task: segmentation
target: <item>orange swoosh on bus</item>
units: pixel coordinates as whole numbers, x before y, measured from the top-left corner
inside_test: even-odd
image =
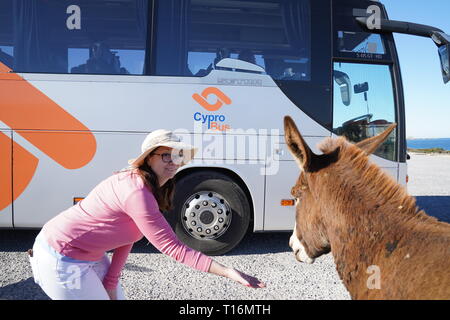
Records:
[[[9,73],[10,80],[18,80],[16,81],[4,81],[0,87],[0,121],[2,121],[42,151],[59,164],[68,169],[76,169],[88,164],[95,154],[96,150],[96,140],[90,130],[56,103],[17,74]],[[7,68],[4,64],[2,68]],[[66,131],[74,131],[69,133]]]
[[[30,182],[38,165],[39,159],[26,150],[18,144],[10,139],[7,135],[0,133],[0,184],[0,211],[2,210],[12,203],[26,188]],[[12,163],[12,149],[14,153],[14,163]],[[12,173],[14,176],[14,185],[12,179]]]
[[[0,132],[0,191],[0,210],[2,210],[9,205],[12,201],[12,176],[11,172],[12,164],[12,158],[11,154],[12,144],[11,146],[12,141],[9,137],[4,134]]]
[[[226,104],[230,104],[233,102],[230,98],[217,88],[213,87],[209,87],[202,91],[201,95],[200,95],[196,93],[192,96],[195,101],[199,103],[202,107],[209,111],[216,111],[220,109],[223,105],[224,103]],[[209,95],[213,95],[217,97],[217,101],[213,104],[211,104],[205,99],[207,99]]]
[[[91,161],[96,151],[96,139],[90,130],[56,103],[27,81],[11,71],[8,67],[0,62],[0,120],[47,155],[56,162],[67,169],[76,169],[82,167]],[[23,192],[33,176],[39,160],[15,142],[11,142],[14,153],[14,200]],[[11,139],[4,135],[0,144],[1,155],[10,153],[11,143],[4,142]],[[11,161],[4,162],[3,157],[0,165],[1,181],[11,167]],[[7,202],[2,195],[0,202],[0,211],[4,204],[12,201],[12,196]],[[7,182],[1,182],[2,187]]]

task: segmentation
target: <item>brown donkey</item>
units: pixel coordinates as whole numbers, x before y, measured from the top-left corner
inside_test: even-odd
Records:
[[[450,299],[450,224],[441,222],[418,209],[414,198],[409,195],[405,189],[377,166],[369,161],[369,156],[384,141],[396,125],[392,125],[383,133],[355,144],[350,143],[343,137],[335,139],[328,138],[319,146],[323,154],[319,155],[314,154],[305,142],[292,119],[286,115],[284,119],[286,143],[302,171],[291,192],[296,199],[296,223],[290,244],[298,261],[312,263],[316,257],[331,251],[340,277],[353,299]]]

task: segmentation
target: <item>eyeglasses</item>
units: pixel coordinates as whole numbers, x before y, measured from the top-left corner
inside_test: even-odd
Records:
[[[159,155],[164,163],[168,163],[172,162],[176,164],[181,164],[183,157],[183,153],[181,150],[177,156],[177,154],[167,153],[153,153],[150,155]]]

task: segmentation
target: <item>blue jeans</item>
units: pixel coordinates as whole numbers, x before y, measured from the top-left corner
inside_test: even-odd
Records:
[[[60,254],[49,245],[41,232],[36,238],[33,248],[33,257],[29,257],[35,283],[37,283],[50,298],[54,300],[110,300],[109,296],[104,287],[102,281],[108,270],[110,265],[110,261],[106,254],[99,261],[89,261],[77,260]],[[126,300],[119,281],[117,288],[117,298],[120,300]]]

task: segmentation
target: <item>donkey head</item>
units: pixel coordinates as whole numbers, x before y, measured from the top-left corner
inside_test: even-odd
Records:
[[[293,233],[290,239],[289,244],[292,249],[297,260],[301,262],[313,263],[315,258],[323,254],[330,252],[331,248],[327,231],[327,217],[331,217],[336,204],[330,203],[333,183],[339,177],[336,168],[339,164],[343,150],[348,142],[343,139],[330,141],[329,145],[321,156],[313,153],[301,135],[292,119],[288,115],[284,119],[285,141],[291,153],[301,169],[301,173],[295,185],[291,190],[292,195],[296,200],[296,221]],[[379,135],[359,142],[356,146],[363,150],[368,155],[375,151],[397,125],[393,124],[386,131]]]

